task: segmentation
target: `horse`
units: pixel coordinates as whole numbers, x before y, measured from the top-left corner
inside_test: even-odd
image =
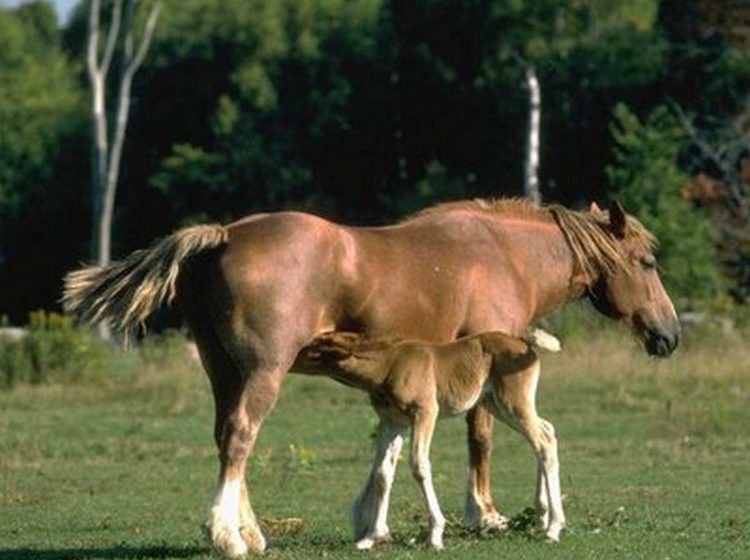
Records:
[[[424,210],[395,225],[380,227],[349,227],[306,213],[282,212],[251,215],[225,226],[216,224],[184,228],[110,265],[85,267],[67,274],[62,301],[65,309],[90,323],[105,322],[117,331],[132,332],[161,304],[176,300],[193,335],[212,388],[215,405],[214,437],[219,457],[219,478],[206,525],[214,548],[228,558],[266,549],[266,542],[249,501],[244,469],[265,418],[274,408],[283,379],[301,349],[322,333],[336,330],[441,342],[495,329],[516,337],[535,321],[575,300],[587,297],[601,313],[628,325],[650,355],[669,356],[679,343],[680,327],[676,312],[657,272],[654,237],[616,202],[606,211],[593,204],[588,211],[574,211],[555,205],[538,207],[520,199],[490,201],[472,200],[440,204]],[[481,404],[467,414],[470,469],[464,517],[471,526],[504,528],[508,523],[493,504],[489,478],[493,417]],[[377,452],[392,462],[395,435],[380,425]],[[371,477],[360,494],[366,501],[375,491]]]
[[[462,414],[480,403],[527,439],[535,453],[538,463],[536,504],[539,524],[548,540],[557,542],[565,523],[560,487],[556,437],[553,424],[537,415],[535,402],[540,366],[535,349],[560,351],[559,341],[547,333],[534,331],[518,339],[497,331],[467,336],[445,344],[393,339],[369,339],[358,333],[338,332],[323,334],[300,352],[293,370],[323,375],[366,392],[387,433],[398,434],[391,442],[394,457],[398,457],[403,442],[402,435],[408,427],[411,433],[410,465],[414,479],[420,487],[430,516],[430,531],[427,542],[433,549],[442,550],[445,521],[434,489],[431,472],[430,449],[436,422],[439,416]],[[389,495],[395,473],[396,463],[384,465],[375,458],[370,476],[378,480],[373,502],[363,504],[361,495],[356,501],[352,512],[355,525],[369,531],[355,544],[358,549],[367,550],[390,537],[387,521]]]

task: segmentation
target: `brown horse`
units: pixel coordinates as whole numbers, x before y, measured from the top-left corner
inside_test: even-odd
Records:
[[[345,330],[438,342],[496,329],[517,336],[536,319],[586,295],[602,313],[627,323],[651,355],[667,356],[677,347],[680,323],[656,270],[653,237],[616,203],[606,213],[594,206],[587,212],[573,212],[560,207],[537,208],[520,201],[467,201],[434,206],[393,227],[361,228],[341,226],[311,215],[289,212],[255,215],[226,226],[212,225],[183,229],[111,266],[85,268],[67,275],[64,299],[66,309],[91,322],[106,321],[116,329],[134,329],[165,300],[177,299],[194,336],[212,386],[216,406],[215,437],[220,459],[219,482],[207,525],[215,548],[232,558],[266,546],[250,505],[244,475],[246,462],[265,418],[273,410],[283,378],[301,348],[322,332]],[[493,416],[479,405],[468,414],[470,473],[466,512],[470,524],[502,527],[504,519],[493,505],[488,476]],[[371,477],[360,495],[365,500],[374,492]],[[381,429],[380,438],[394,437]]]

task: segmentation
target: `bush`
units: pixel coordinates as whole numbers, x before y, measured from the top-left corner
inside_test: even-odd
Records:
[[[643,122],[624,105],[617,105],[611,130],[616,143],[615,154],[616,165],[607,168],[609,180],[615,194],[621,201],[657,238],[660,244],[659,259],[664,271],[663,277],[668,290],[681,307],[694,307],[697,302],[714,300],[720,292],[721,284],[714,234],[707,217],[681,196],[688,179],[677,165],[684,138],[684,133],[675,115],[665,107],[657,107]]]
[[[75,327],[72,318],[57,314],[40,311],[30,314],[27,336],[15,341],[0,338],[0,387],[11,388],[19,384],[38,384],[90,382],[103,378],[101,373],[112,369],[112,360],[123,360],[123,352],[95,337],[90,331]]]

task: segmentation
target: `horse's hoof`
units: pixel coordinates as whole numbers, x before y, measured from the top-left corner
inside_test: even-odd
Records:
[[[239,533],[227,532],[221,532],[217,534],[213,534],[211,539],[213,548],[221,555],[227,558],[233,559],[242,558],[248,553],[248,547],[242,538]]]
[[[240,535],[242,539],[247,547],[248,551],[259,553],[261,553],[265,551],[267,544],[266,540],[259,528],[253,528],[246,526],[240,528]]]

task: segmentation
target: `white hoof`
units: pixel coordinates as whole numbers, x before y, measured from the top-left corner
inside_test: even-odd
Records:
[[[365,537],[356,542],[356,546],[357,550],[371,550],[375,544],[375,540],[369,537]]]
[[[508,529],[510,524],[510,519],[507,517],[497,512],[493,512],[493,513],[482,517],[480,521],[480,529],[484,531],[495,532],[501,532]]]
[[[227,558],[243,558],[248,552],[248,548],[239,531],[231,530],[225,528],[209,527],[209,535],[213,548],[221,555]]]
[[[430,538],[428,542],[428,545],[434,550],[439,551],[444,549],[444,545],[443,542],[442,537],[438,538]]]
[[[248,551],[261,553],[265,551],[267,545],[266,540],[259,528],[256,525],[255,527],[247,526],[240,527],[240,534],[242,539],[246,545]]]
[[[370,550],[376,546],[385,543],[390,542],[391,540],[390,532],[386,531],[385,533],[373,535],[369,535],[362,538],[356,542],[356,548],[359,550]]]
[[[563,524],[556,523],[552,523],[545,532],[545,539],[549,542],[559,542],[560,538],[560,533],[565,528]]]

